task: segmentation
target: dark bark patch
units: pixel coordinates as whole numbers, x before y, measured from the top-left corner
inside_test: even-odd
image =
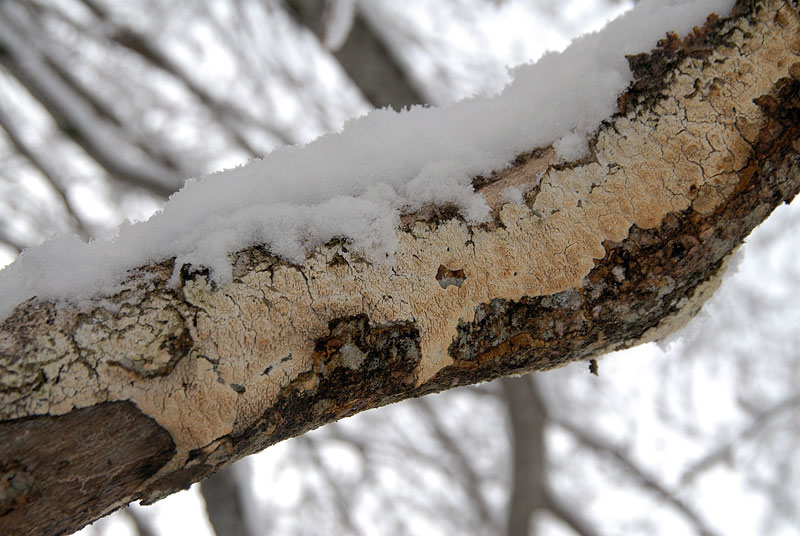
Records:
[[[0,425],[0,534],[18,535],[70,533],[105,513],[114,501],[132,494],[174,455],[175,447],[170,435],[150,418],[144,415],[130,401],[100,404],[55,417],[43,416],[7,421]]]
[[[460,218],[459,214],[460,208],[456,204],[447,202],[440,205],[430,203],[425,205],[414,213],[401,215],[401,221],[403,230],[408,231],[412,229],[414,224],[418,222],[427,223],[433,226],[437,226],[444,222],[457,218]]]
[[[188,328],[184,327],[179,334],[165,334],[159,348],[165,352],[157,354],[158,359],[147,353],[140,355],[118,357],[117,359],[105,361],[108,365],[122,368],[142,378],[152,378],[169,375],[181,359],[189,354],[194,345],[194,341]],[[166,360],[162,359],[163,355],[169,356]]]
[[[40,491],[36,485],[32,475],[28,471],[26,467],[22,466],[18,460],[6,460],[0,462],[0,516],[4,515],[8,512],[17,509],[23,508],[26,504],[40,495]]]
[[[232,254],[232,277],[234,282],[240,282],[244,276],[251,273],[258,272],[271,272],[276,265],[280,263],[280,259],[269,252],[265,246],[254,246]]]
[[[658,41],[657,47],[650,52],[626,56],[634,81],[628,89],[618,97],[617,104],[620,113],[624,114],[631,110],[633,106],[648,102],[654,102],[662,97],[662,90],[666,86],[669,75],[686,57],[704,59],[709,56],[714,47],[727,42],[727,37],[722,29],[723,24],[727,24],[732,18],[721,19],[713,13],[708,16],[704,25],[696,28],[682,39],[673,32],[668,32],[665,38]],[[732,16],[746,16],[745,11],[734,9]]]
[[[329,324],[329,335],[316,340],[312,368],[299,376],[283,390],[276,401],[253,428],[241,436],[230,440],[241,445],[246,454],[258,451],[269,445],[361,411],[404,399],[416,384],[416,369],[420,359],[419,332],[412,323],[403,323],[384,325],[371,325],[365,314],[333,320]]]

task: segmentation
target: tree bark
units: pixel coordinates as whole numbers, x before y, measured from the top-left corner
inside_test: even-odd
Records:
[[[510,167],[473,180],[494,210],[494,222],[470,227],[448,206],[404,216],[395,265],[371,264],[341,241],[311,251],[303,265],[291,265],[256,247],[234,255],[234,281],[222,287],[213,285],[202,271],[184,265],[179,289],[168,286],[173,260],[132,271],[125,290],[92,308],[28,300],[0,325],[0,532],[7,534],[67,533],[138,498],[149,503],[190,485],[242,457],[342,417],[399,400],[508,375],[548,369],[665,336],[691,318],[716,287],[729,258],[747,234],[779,204],[791,200],[800,188],[800,19],[797,2],[741,1],[727,19],[713,18],[684,40],[670,34],[653,52],[628,58],[637,80],[619,100],[620,111],[600,126],[591,143],[592,156],[578,162],[559,163],[552,148],[532,148]],[[524,204],[502,202],[503,188],[528,185]]]

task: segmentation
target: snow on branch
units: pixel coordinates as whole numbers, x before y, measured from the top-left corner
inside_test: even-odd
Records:
[[[616,110],[617,97],[633,79],[624,55],[651,49],[654,37],[671,30],[683,35],[710,12],[727,13],[732,0],[674,1],[646,1],[599,32],[579,38],[564,52],[547,54],[536,63],[515,69],[513,82],[496,97],[477,96],[442,109],[417,107],[398,113],[385,109],[348,122],[341,132],[328,135],[304,146],[280,148],[262,160],[189,182],[149,221],[121,227],[116,239],[88,244],[73,236],[62,237],[24,252],[16,262],[0,272],[0,317],[6,317],[16,305],[28,299],[81,301],[117,292],[127,270],[175,257],[177,267],[187,263],[209,269],[213,280],[220,283],[231,281],[230,254],[251,246],[264,245],[274,254],[301,264],[309,250],[337,238],[347,239],[374,260],[391,258],[398,246],[395,234],[402,213],[412,213],[429,204],[455,204],[468,223],[480,223],[490,218],[490,210],[484,198],[473,191],[472,179],[506,167],[521,153],[554,143],[562,158],[573,161],[586,154],[588,136]]]
[[[115,241],[88,244],[66,237],[27,251],[0,275],[5,319],[0,329],[0,478],[14,485],[0,500],[0,532],[21,534],[74,529],[134,499],[156,500],[274,443],[363,410],[449,388],[553,367],[666,336],[694,315],[717,286],[729,259],[750,231],[780,203],[791,200],[800,190],[800,21],[797,1],[726,2],[647,2],[608,28],[517,72],[515,81],[496,97],[478,97],[444,109],[415,108],[398,114],[382,109],[306,146],[278,150],[263,160],[189,183],[150,221],[124,227]],[[98,483],[74,489],[73,481]],[[666,35],[653,50],[652,36]]]

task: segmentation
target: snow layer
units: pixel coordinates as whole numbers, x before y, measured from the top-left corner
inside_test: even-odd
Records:
[[[304,146],[280,148],[262,160],[189,182],[167,202],[163,209],[145,222],[123,225],[114,240],[85,243],[74,236],[65,236],[24,251],[16,261],[0,272],[0,318],[6,318],[16,305],[29,298],[80,302],[117,291],[128,269],[176,256],[176,266],[186,263],[209,268],[213,279],[221,284],[231,279],[230,252],[263,243],[274,253],[299,264],[309,249],[337,237],[346,237],[375,260],[390,260],[396,246],[395,232],[401,211],[414,210],[427,203],[456,202],[467,221],[478,222],[488,218],[489,209],[483,198],[472,191],[471,177],[504,167],[520,152],[553,143],[565,158],[582,154],[586,135],[616,110],[616,98],[632,80],[625,55],[650,50],[668,30],[683,34],[704,21],[708,13],[728,14],[734,0],[644,0],[633,10],[607,25],[602,31],[578,38],[562,53],[548,53],[536,63],[513,70],[514,80],[496,97],[478,96],[441,109],[417,107],[397,113],[384,108],[347,123],[341,132],[324,136]]]

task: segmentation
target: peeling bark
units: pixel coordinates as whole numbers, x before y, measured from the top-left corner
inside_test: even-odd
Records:
[[[470,227],[447,206],[404,216],[394,265],[371,264],[341,240],[313,250],[302,265],[290,265],[258,247],[234,254],[234,282],[221,287],[211,284],[200,267],[181,266],[181,288],[168,287],[173,260],[133,271],[123,291],[90,308],[32,301],[21,304],[0,328],[0,532],[17,534],[66,533],[133,500],[154,501],[278,441],[363,410],[432,392],[512,374],[548,369],[665,336],[691,318],[716,287],[727,261],[746,235],[779,204],[791,200],[800,188],[800,20],[797,2],[741,2],[728,18],[712,17],[685,40],[669,34],[652,53],[628,58],[638,79],[619,101],[620,111],[601,125],[592,142],[592,156],[580,162],[558,162],[551,148],[532,148],[510,167],[473,181],[495,212],[491,224]],[[502,190],[511,184],[527,191],[525,204],[503,202]]]
[[[96,519],[98,509],[108,508],[110,502],[117,508],[126,504],[119,499],[134,493],[175,455],[174,445],[168,433],[129,402],[114,402],[78,409],[57,417],[46,415],[0,422],[0,525],[4,534],[54,534],[82,526]]]

